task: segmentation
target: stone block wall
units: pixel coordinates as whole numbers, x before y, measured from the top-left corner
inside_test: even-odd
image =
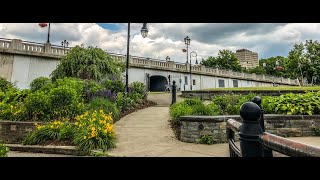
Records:
[[[0,141],[4,143],[11,144],[21,143],[23,139],[27,136],[28,133],[36,129],[34,122],[28,122],[12,121],[8,121],[0,120]],[[41,124],[43,123],[39,123],[37,124]]]
[[[185,142],[196,143],[200,141],[202,135],[212,135],[214,143],[221,143],[226,142],[226,121],[231,118],[240,122],[242,121],[239,115],[234,115],[230,116],[184,116],[180,118],[181,124],[181,141]],[[312,129],[314,127],[320,127],[320,115],[311,115],[313,116],[305,115],[282,115],[268,114],[264,115],[266,131],[273,134],[284,137],[292,137],[311,136],[315,135]],[[238,140],[239,138],[238,134],[236,133],[235,139]]]

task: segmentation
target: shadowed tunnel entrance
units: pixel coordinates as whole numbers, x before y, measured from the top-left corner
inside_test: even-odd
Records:
[[[150,79],[150,91],[153,92],[158,92],[165,91],[166,89],[166,84],[168,84],[167,81],[166,77],[158,75],[154,75],[156,76],[151,76]]]

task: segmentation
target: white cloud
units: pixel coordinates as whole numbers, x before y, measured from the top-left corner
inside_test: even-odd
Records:
[[[280,55],[286,56],[294,43],[304,42],[307,39],[319,40],[320,36],[320,24],[300,24],[296,23],[290,24],[240,24],[242,23],[229,24],[209,24],[197,23],[193,24],[181,23],[148,23],[149,34],[147,38],[142,38],[140,34],[142,23],[131,23],[131,31],[130,54],[136,56],[165,59],[166,56],[170,56],[171,60],[184,63],[186,60],[186,54],[181,50],[186,47],[183,39],[188,35],[191,39],[191,43],[189,48],[189,52],[196,51],[199,59],[217,55],[218,51],[222,49],[228,49],[234,51],[240,48],[246,48],[259,53],[259,57],[266,57]],[[127,36],[127,24],[119,24],[120,29],[118,31],[105,29],[94,23],[51,23],[50,40],[52,44],[60,45],[62,40],[66,39],[71,47],[72,46],[83,44],[87,46],[97,46],[109,52],[126,54]],[[14,38],[41,43],[45,43],[47,39],[47,27],[43,28],[39,27],[38,23],[2,23],[0,26],[0,37],[5,38]]]

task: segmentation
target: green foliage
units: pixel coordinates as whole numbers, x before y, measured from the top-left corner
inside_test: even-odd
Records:
[[[84,81],[78,78],[65,78],[61,79],[57,79],[54,84],[55,86],[53,87],[66,86],[70,87],[70,88],[75,90],[79,96],[82,96],[84,91],[83,88],[84,90]]]
[[[263,98],[263,108],[265,109],[266,113],[285,114],[290,115],[296,115],[294,114],[304,115],[309,114],[307,115],[319,114],[320,112],[320,92],[307,92],[309,93],[301,94],[295,94],[291,93],[282,95],[278,97],[271,97]]]
[[[72,118],[79,114],[83,113],[84,109],[83,99],[80,97],[76,90],[68,86],[63,85],[58,87],[51,90],[49,94],[49,101],[51,112],[52,113],[53,111],[53,116],[57,118],[66,117]]]
[[[49,78],[45,77],[39,77],[35,79],[30,83],[30,88],[31,92],[34,92],[38,90],[44,86],[49,85],[47,84],[51,83],[51,80]]]
[[[240,65],[240,63],[238,59],[232,51],[228,50],[219,50],[218,56],[217,57],[209,56],[206,60],[202,60],[201,63],[203,65],[214,68],[220,68],[237,71],[241,71],[242,69]]]
[[[3,144],[0,143],[0,157],[7,157],[7,153],[9,152],[9,148]]]
[[[170,116],[172,121],[176,123],[177,122],[179,122],[179,118],[182,116],[192,115],[193,110],[191,106],[190,106],[185,103],[181,103],[183,102],[179,103],[176,103],[170,106],[170,112],[169,110]]]
[[[94,81],[90,80],[84,80],[83,83],[84,81],[83,88],[83,93],[86,93],[88,91],[92,93],[94,93],[100,90],[102,90],[106,88],[102,85]]]
[[[311,128],[313,132],[314,137],[315,136],[320,136],[320,126],[314,126]]]
[[[218,106],[212,103],[213,104],[206,105],[201,102],[200,99],[186,99],[182,102],[176,103],[170,106],[170,110],[169,111],[171,119],[174,123],[178,123],[181,116],[194,115],[202,115],[206,116],[219,115],[219,111]]]
[[[124,93],[118,92],[120,93],[117,93],[116,99],[115,103],[116,101],[116,106],[123,111],[127,110],[132,109],[135,103],[135,100],[130,98],[129,95],[129,93]]]
[[[29,118],[33,120],[48,120],[50,116],[50,101],[48,94],[44,93],[46,92],[39,91],[35,91],[37,92],[31,93],[26,97],[24,104]]]
[[[5,91],[10,88],[13,88],[14,87],[13,84],[6,80],[5,78],[1,77],[0,78],[0,89],[1,91]]]
[[[54,121],[44,125],[40,125],[36,124],[36,130],[28,134],[27,137],[23,140],[23,144],[28,145],[44,144],[46,141],[58,141],[69,140],[73,138],[75,131],[73,125],[66,122],[67,121],[60,122],[62,121]]]
[[[84,114],[76,117],[77,122],[75,123],[76,127],[76,132],[73,141],[78,147],[81,151],[89,154],[91,150],[102,149],[103,153],[108,149],[115,147],[115,140],[116,138],[113,125],[113,120],[111,114],[105,114],[102,109],[98,111],[87,112]]]
[[[112,77],[110,76],[120,77],[120,75],[124,69],[124,64],[117,60],[116,60],[106,53],[106,52],[99,48],[90,47],[86,48],[77,46],[70,50],[67,55],[62,58],[57,68],[52,72],[51,76],[53,80],[62,78],[67,77],[75,77],[83,79],[98,80],[98,81],[105,78]]]
[[[140,99],[142,98],[146,98],[146,93],[145,84],[140,82],[134,82],[130,84],[131,89],[132,87],[132,92],[138,93],[140,95]]]
[[[203,134],[205,135],[201,135],[199,143],[203,144],[207,144],[210,145],[216,143],[213,139],[213,136],[209,134]]]
[[[98,98],[96,98],[89,102],[86,107],[87,111],[102,110],[105,112],[103,113],[108,113],[112,112],[112,116],[115,121],[119,120],[119,111],[115,103],[110,102],[108,99]]]
[[[124,82],[123,84],[122,81],[118,80],[113,81],[111,80],[107,80],[102,83],[104,87],[111,91],[116,93],[120,92],[124,92],[125,86]]]

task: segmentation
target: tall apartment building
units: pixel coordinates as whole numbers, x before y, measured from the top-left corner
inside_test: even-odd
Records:
[[[239,59],[241,67],[249,68],[253,68],[259,66],[258,55],[258,53],[250,51],[251,50],[243,49],[239,49],[238,51],[237,49],[235,54],[238,59]]]

